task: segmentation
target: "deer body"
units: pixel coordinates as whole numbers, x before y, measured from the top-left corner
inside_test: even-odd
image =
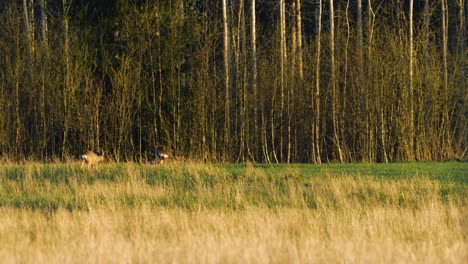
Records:
[[[86,162],[88,168],[94,167],[100,162],[104,161],[104,153],[100,154],[98,154],[92,151],[89,151],[82,155],[81,156],[82,161],[81,163],[81,167],[83,167]]]

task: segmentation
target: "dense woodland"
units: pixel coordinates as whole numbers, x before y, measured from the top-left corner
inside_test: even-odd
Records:
[[[118,161],[144,161],[150,159],[156,145],[169,145],[179,157],[208,161],[243,162],[381,162],[427,160],[465,159],[467,147],[467,93],[466,6],[464,0],[300,0],[99,0],[90,1],[54,0],[1,0],[0,9],[0,157],[11,160],[35,159],[43,161],[75,159],[85,150],[104,150],[107,156]]]

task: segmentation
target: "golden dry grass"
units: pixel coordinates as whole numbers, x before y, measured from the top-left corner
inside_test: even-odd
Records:
[[[444,206],[439,203],[430,203],[417,211],[395,208],[372,208],[365,212],[350,209],[346,211],[290,209],[250,209],[237,212],[222,212],[214,210],[193,211],[170,209],[152,209],[144,207],[129,209],[102,209],[71,213],[62,209],[49,216],[38,212],[0,209],[0,242],[0,260],[11,263],[23,262],[34,263],[131,263],[221,263],[335,263],[339,262],[392,263],[412,262],[425,263],[464,263],[467,258],[467,244],[462,232],[463,212],[452,205]]]
[[[109,168],[102,168],[90,175],[66,166],[64,171],[76,175],[67,180],[35,179],[32,167],[27,168],[21,180],[2,173],[0,189],[0,258],[3,263],[344,263],[465,263],[468,258],[468,212],[465,183],[454,183],[462,188],[445,193],[447,184],[423,176],[386,180],[360,175],[349,175],[313,177],[294,167],[283,167],[272,177],[265,169],[248,166],[235,175],[224,167],[191,163],[185,169],[179,166],[153,167],[127,165],[119,169],[116,178],[108,179]],[[41,206],[41,199],[57,203],[53,210]],[[60,203],[68,200],[78,201],[81,206],[69,208]],[[35,207],[27,203],[17,205],[14,199],[33,200]],[[90,184],[77,176],[97,177]],[[148,170],[157,180],[148,181]],[[28,197],[26,193],[33,193],[35,198]]]

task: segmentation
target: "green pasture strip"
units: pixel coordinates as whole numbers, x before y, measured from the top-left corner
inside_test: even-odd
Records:
[[[425,176],[442,182],[452,182],[468,184],[468,162],[408,162],[406,163],[354,163],[338,164],[334,163],[328,164],[253,164],[253,167],[264,169],[267,174],[278,174],[285,170],[285,168],[292,169],[299,169],[302,177],[314,177],[327,175],[340,176],[346,175],[349,176],[371,176],[384,179],[399,179],[411,177]],[[224,166],[230,171],[234,173],[241,173],[245,168],[245,164],[229,164],[216,166]]]
[[[0,166],[0,207],[23,208],[51,212],[61,208],[69,210],[85,210],[91,207],[136,207],[141,206],[195,209],[199,208],[235,210],[253,207],[275,208],[280,207],[317,209],[324,208],[343,210],[350,205],[365,208],[379,206],[388,206],[408,208],[419,208],[434,199],[446,203],[468,204],[467,163],[448,162],[444,163],[351,164],[324,164],[320,165],[306,164],[223,164],[175,163],[162,166],[152,166],[133,163],[116,163],[103,164],[95,170],[81,169],[77,163],[69,164],[44,164],[4,165]]]

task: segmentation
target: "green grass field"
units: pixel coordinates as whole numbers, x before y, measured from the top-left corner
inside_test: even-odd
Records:
[[[184,263],[217,262],[281,263],[288,262],[374,262],[464,263],[468,257],[468,163],[455,162],[435,163],[357,164],[326,164],[322,165],[302,164],[283,165],[251,164],[210,164],[174,162],[160,166],[143,165],[134,163],[104,164],[93,170],[81,169],[78,164],[50,164],[0,165],[0,258],[8,262],[135,262],[139,263],[170,262]]]

